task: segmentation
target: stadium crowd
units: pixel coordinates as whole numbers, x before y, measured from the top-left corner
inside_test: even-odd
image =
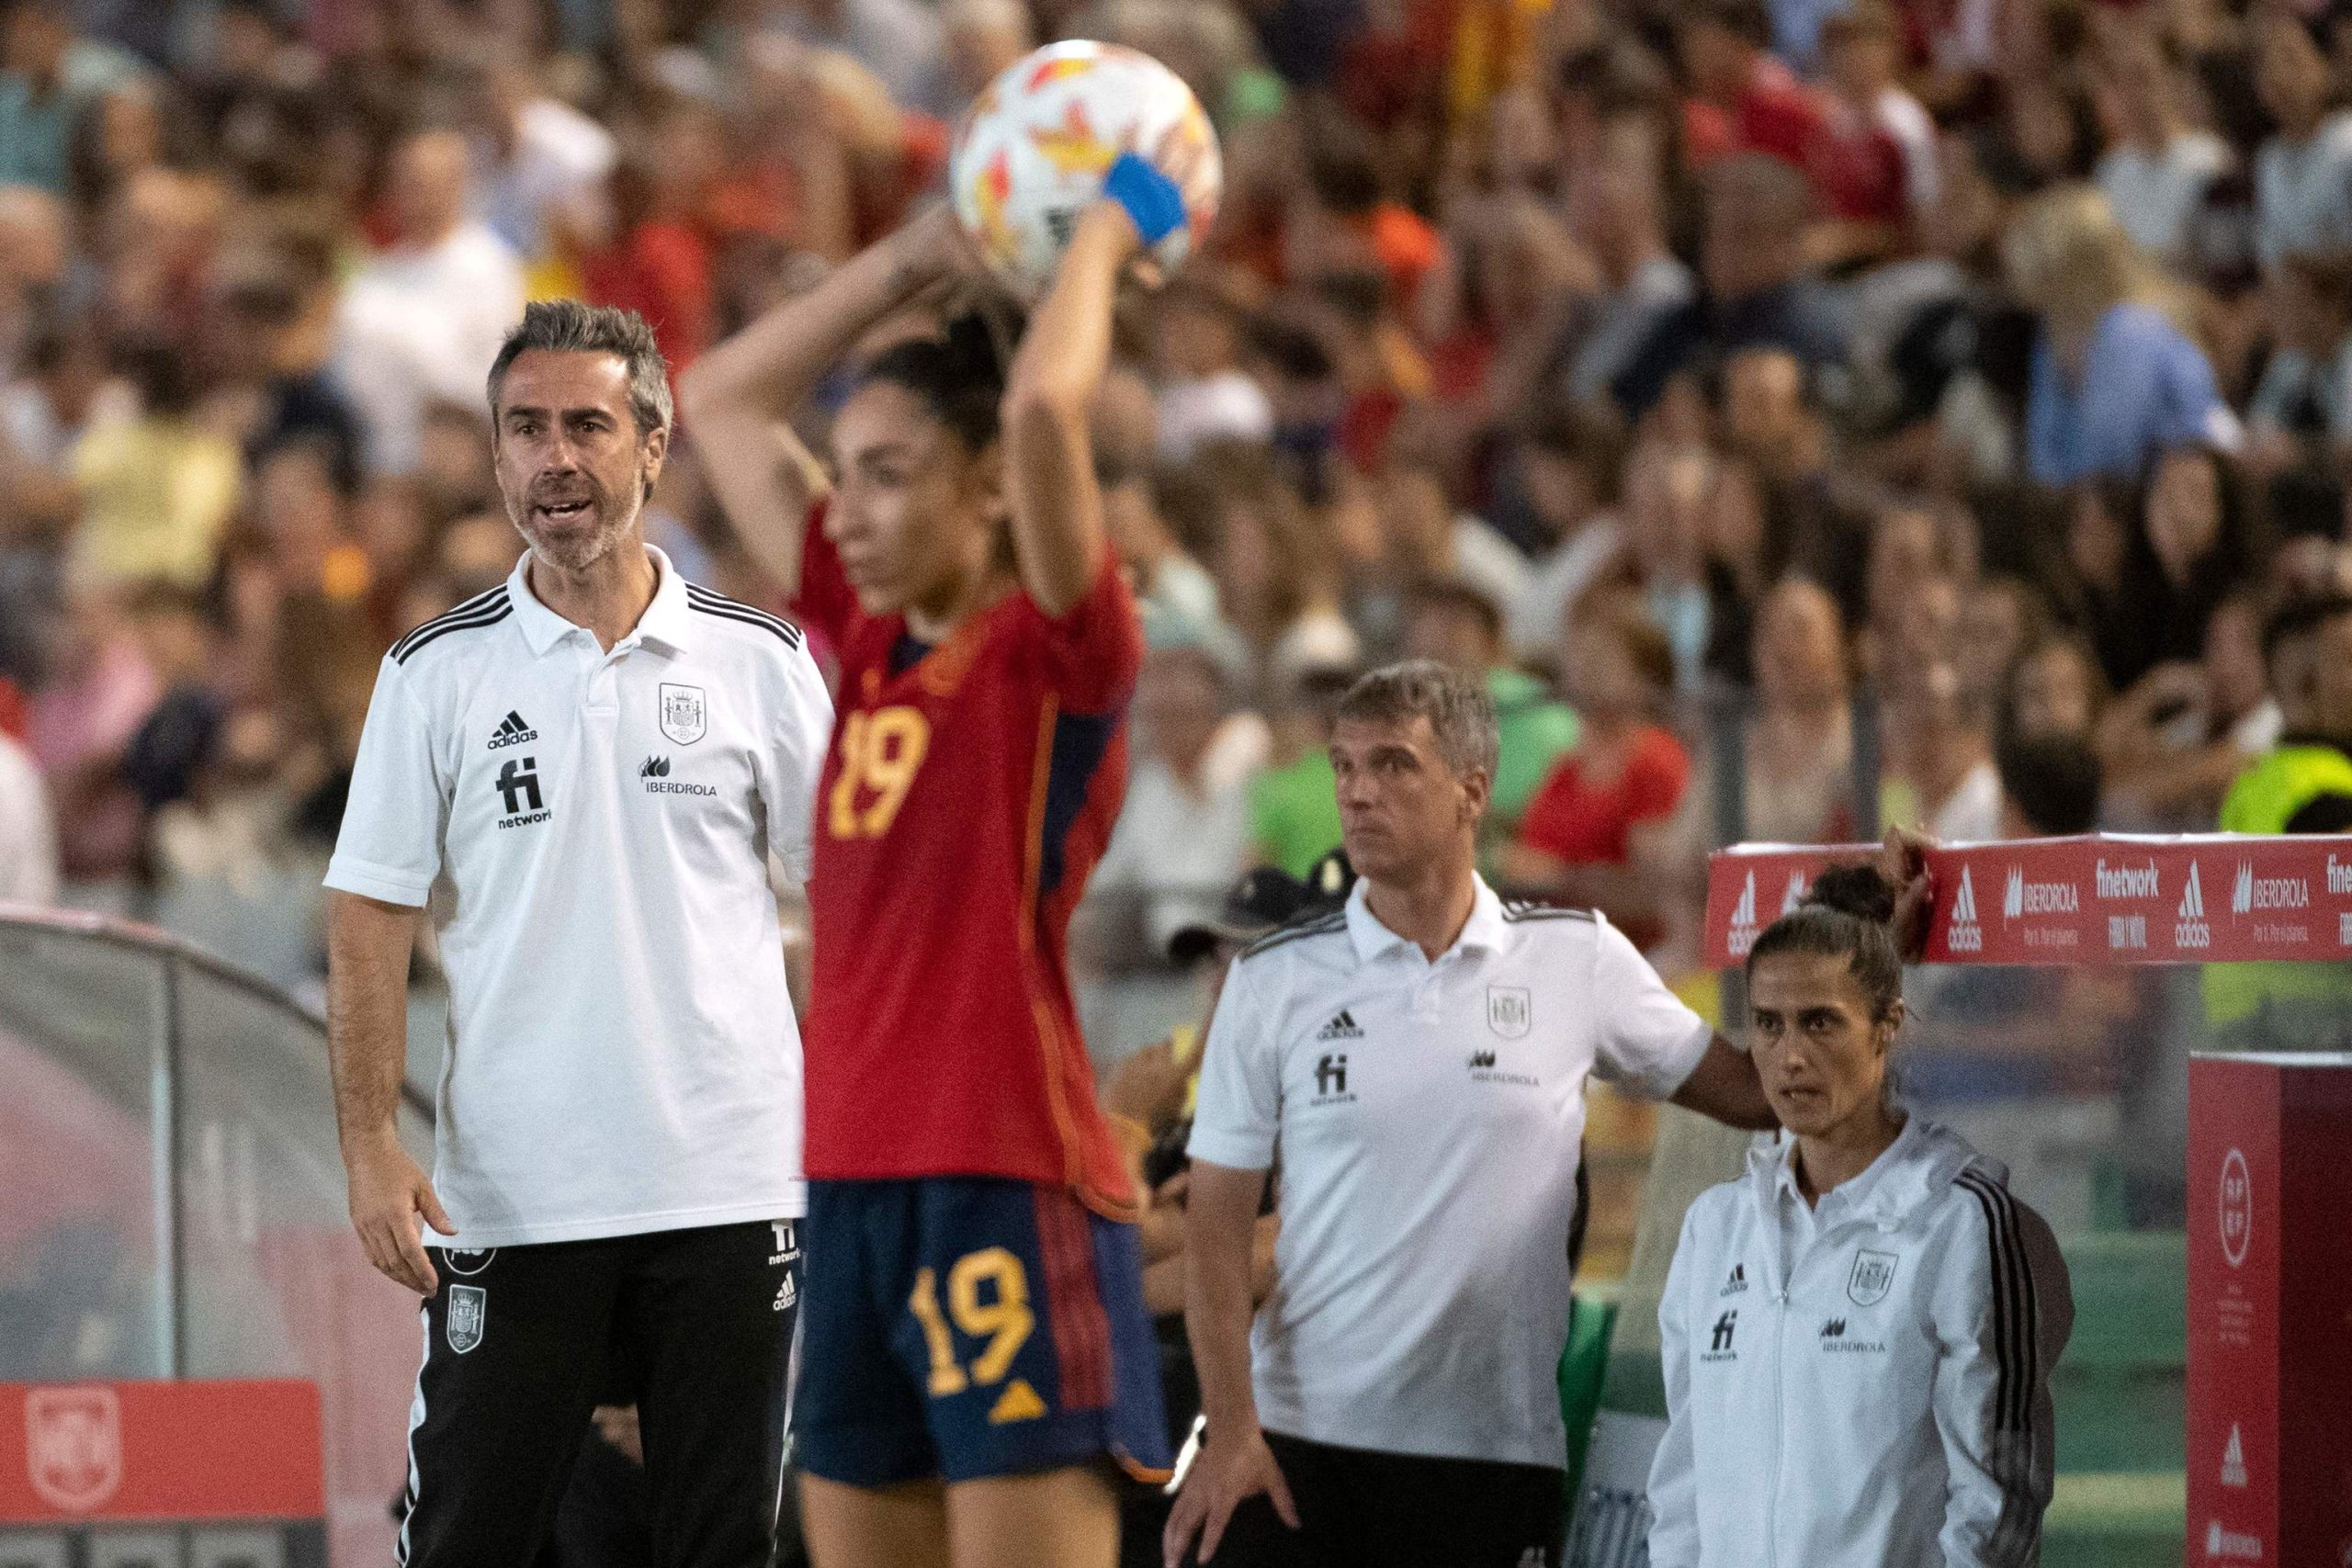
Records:
[[[1669,969],[1690,960],[1703,860],[1735,806],[1746,838],[1832,841],[1887,820],[1963,840],[2037,829],[2210,828],[2229,781],[2285,728],[2260,633],[2279,604],[2346,581],[2344,446],[2352,437],[2352,35],[2335,9],[2054,0],[13,0],[0,52],[0,897],[301,926],[332,836],[378,657],[402,630],[500,581],[518,551],[488,470],[482,373],[525,299],[568,294],[641,310],[674,368],[940,192],[956,116],[994,73],[1044,37],[1102,36],[1148,50],[1192,82],[1222,131],[1227,196],[1207,256],[1133,310],[1097,439],[1114,527],[1148,623],[1133,785],[1085,927],[1097,1057],[1114,1060],[1198,1010],[1165,949],[1251,863],[1304,874],[1340,838],[1323,734],[1351,674],[1407,652],[1485,676],[1504,724],[1487,871],[1510,889],[1600,905]],[[688,441],[664,471],[652,536],[691,577],[785,609],[728,533]],[[277,949],[285,970],[316,965],[307,926]],[[1874,798],[1850,784],[1858,747],[1881,775]]]

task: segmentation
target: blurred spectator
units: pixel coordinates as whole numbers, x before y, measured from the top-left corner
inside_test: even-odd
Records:
[[[1579,728],[1577,712],[1553,698],[1541,681],[1507,662],[1501,613],[1493,600],[1466,582],[1432,578],[1416,584],[1408,596],[1404,657],[1435,661],[1485,682],[1495,705],[1499,735],[1499,757],[1487,807],[1488,840],[1481,848],[1484,856],[1512,836],[1525,809],[1560,756],[1577,744]]]
[[[435,131],[411,136],[393,152],[386,197],[394,240],[351,278],[343,295],[336,329],[338,377],[368,432],[368,462],[375,472],[406,473],[418,465],[426,407],[436,400],[486,410],[485,377],[503,335],[521,313],[523,276],[514,254],[480,220],[469,217],[469,148],[456,132]]]
[[[1623,548],[1623,532],[1613,513],[1624,447],[1614,420],[1596,412],[1583,412],[1539,422],[1513,444],[1505,479],[1523,533],[1540,541],[1524,588],[1506,607],[1511,649],[1524,658],[1555,647],[1568,611]]]
[[[2009,739],[1998,748],[1996,765],[2000,782],[2000,839],[2078,835],[2094,831],[2098,828],[2102,784],[2098,754],[2078,738],[2052,736],[2036,739]]]
[[[2290,11],[2265,8],[2253,22],[2256,89],[2274,130],[2256,154],[2256,245],[2265,267],[2275,265],[2289,254],[2341,255],[2352,246],[2352,112],[2334,107],[2339,90],[2310,23]]]
[[[69,6],[59,0],[11,0],[0,13],[0,183],[26,183],[61,195],[65,191],[72,141],[82,114],[109,88],[137,73],[140,64],[126,51],[77,33]]]
[[[1999,837],[1999,784],[1993,759],[1990,694],[1964,692],[1953,664],[1943,660],[1916,669],[1897,688],[1889,705],[1888,744],[1894,782],[1888,793],[1895,798],[1890,818],[1918,824],[1931,836],[1947,842],[1984,842]]]
[[[2075,635],[2051,636],[2027,648],[2011,667],[2005,681],[2003,733],[2027,739],[2060,736],[2090,737],[2100,717],[2107,692],[2098,663],[2086,643]]]
[[[1341,833],[1333,772],[1327,749],[1338,702],[1354,680],[1353,667],[1323,665],[1301,669],[1277,687],[1278,698],[1269,716],[1273,727],[1273,765],[1252,780],[1249,792],[1250,839],[1256,858],[1295,877],[1305,879],[1320,859],[1340,846]]]
[[[1554,349],[1555,371],[1566,398],[1578,405],[1606,397],[1654,330],[1668,318],[1693,304],[1699,288],[1696,276],[1668,247],[1658,183],[1650,172],[1612,161],[1580,171],[1568,188],[1569,211],[1577,231],[1599,265],[1605,290],[1586,302]]]
[[[514,254],[528,262],[546,257],[559,241],[590,231],[600,223],[603,186],[619,157],[616,139],[604,126],[544,90],[528,62],[499,57],[480,68],[475,109],[484,154],[478,203],[484,223]]]
[[[2240,433],[2237,422],[2219,398],[2211,368],[2202,351],[2157,308],[2165,290],[2102,196],[2086,186],[2070,186],[2047,193],[2027,208],[2004,243],[2012,286],[2041,319],[2026,413],[2026,465],[2033,479],[2056,486],[2092,477],[2134,478],[2154,455],[2168,446],[2201,442],[2233,447]]]
[[[2264,291],[2274,348],[2249,401],[2247,422],[2258,446],[2267,454],[2292,457],[2297,440],[2316,438],[2338,449],[2352,444],[2352,258],[2332,260],[2297,254],[2283,257],[2271,273]]]
[[[1789,578],[1771,589],[1756,617],[1754,660],[1757,707],[1746,736],[1746,835],[1768,842],[1834,842],[1852,836],[1851,717],[1849,663],[1838,607],[1824,589],[1802,578]]]
[[[763,26],[806,45],[841,51],[879,77],[893,101],[928,113],[944,115],[955,107],[955,94],[946,74],[939,9],[910,0],[776,0],[760,10]]]
[[[1140,743],[1130,773],[1126,800],[1108,847],[1089,885],[1088,898],[1125,905],[1134,910],[1142,951],[1157,960],[1177,931],[1214,915],[1231,879],[1250,858],[1250,815],[1247,793],[1238,781],[1219,781],[1210,775],[1211,752],[1226,706],[1226,681],[1218,663],[1198,646],[1177,644],[1153,648],[1144,661],[1135,701],[1134,722]]]
[[[1760,152],[1725,158],[1707,170],[1700,257],[1706,299],[1672,313],[1655,329],[1611,387],[1615,398],[1635,414],[1650,409],[1678,373],[1709,371],[1739,349],[1758,346],[1784,348],[1810,370],[1838,365],[1845,358],[1845,329],[1817,281],[1811,277],[1805,236],[1815,213],[1815,197],[1804,175],[1789,164]]]
[[[2220,137],[2185,123],[2182,106],[2188,86],[2164,55],[2164,46],[2153,31],[2136,25],[2115,28],[2098,62],[2093,93],[2108,145],[2096,169],[2095,183],[2134,244],[2151,257],[2176,267],[2190,259],[2194,222],[2200,215],[2210,187],[2232,168],[2233,153]]]
[[[1673,688],[1674,657],[1664,635],[1630,599],[1608,595],[1574,615],[1566,637],[1567,690],[1581,722],[1576,745],[1554,765],[1526,806],[1515,840],[1497,858],[1503,880],[1514,888],[1600,908],[1641,946],[1655,940],[1660,930],[1657,908],[1631,871],[1635,829],[1671,818],[1689,783],[1690,761],[1681,744],[1658,721]]]
[[[198,422],[193,368],[184,349],[161,341],[134,341],[117,347],[114,366],[135,395],[136,412],[125,419],[91,427],[75,446],[68,460],[83,502],[78,541],[81,565],[98,581],[129,582],[158,579],[187,587],[201,586],[212,574],[221,536],[241,496],[241,457],[235,445]]]
[[[1901,85],[1902,39],[1896,17],[1881,0],[1860,0],[1826,17],[1820,28],[1826,71],[1822,134],[1809,153],[1830,212],[1847,227],[1835,244],[1835,254],[1848,259],[1889,254],[1901,247],[1913,216],[1933,206],[1939,185],[1935,128],[1924,107]]]
[[[1812,6],[1805,0],[1782,0],[1779,10],[1789,17],[1792,36],[1780,39],[1788,59],[1773,56],[1777,15],[1760,0],[1702,0],[1676,13],[1676,50],[1690,94],[1684,108],[1685,152],[1695,167],[1742,152],[1764,153],[1802,171],[1822,126],[1817,103],[1797,82],[1790,65],[1810,63],[1816,31],[1828,7]]]
[[[1222,441],[1250,443],[1268,441],[1273,431],[1273,410],[1265,389],[1240,368],[1240,323],[1235,308],[1204,286],[1178,283],[1168,289],[1157,311],[1154,356],[1158,383],[1158,436],[1160,458],[1177,463],[1190,459],[1203,444]]]
[[[1243,638],[1267,678],[1275,681],[1310,668],[1353,664],[1361,653],[1361,638],[1341,610],[1341,558],[1321,516],[1308,506],[1261,447],[1224,444],[1204,450],[1192,467],[1198,484],[1182,497],[1199,507],[1196,514],[1171,520],[1181,533],[1204,540],[1204,561],[1215,579],[1221,615]],[[1162,490],[1163,500],[1175,500],[1177,492]]]

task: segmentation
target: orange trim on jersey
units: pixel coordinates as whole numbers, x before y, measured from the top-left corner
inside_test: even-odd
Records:
[[[1084,1145],[1068,1101],[1068,1087],[1063,1078],[1059,1037],[1047,988],[1040,983],[1035,926],[1040,910],[1044,823],[1048,803],[1053,744],[1058,716],[1057,699],[1047,694],[1041,711],[1033,769],[1032,796],[1024,838],[1020,953],[1044,1061],[1046,1095],[1057,1133],[1062,1144],[1065,1185],[1082,1190],[1085,1180]]]

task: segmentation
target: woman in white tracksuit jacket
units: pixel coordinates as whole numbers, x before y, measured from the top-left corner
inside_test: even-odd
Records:
[[[2006,1172],[1952,1133],[1896,1109],[1886,1091],[1886,1055],[1902,1019],[1900,960],[1888,928],[1894,894],[1873,868],[1826,872],[1802,906],[1759,935],[1748,960],[1753,1054],[1785,1133],[1751,1154],[1746,1177],[1704,1192],[1688,1213],[1658,1312],[1669,1427],[1649,1478],[1651,1568],[2007,1568],[2037,1562],[2054,1465],[2048,1375],[2071,1330],[2072,1304],[2064,1267],[2046,1224],[2006,1190]]]

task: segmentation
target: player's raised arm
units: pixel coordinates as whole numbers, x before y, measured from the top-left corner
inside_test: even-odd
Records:
[[[827,371],[875,324],[961,266],[953,214],[935,208],[856,255],[808,292],[778,305],[698,359],[680,377],[678,389],[685,430],[703,457],[713,491],[752,559],[788,593],[797,589],[802,536],[810,505],[829,490],[822,467],[790,427],[788,419]]]
[[[1186,221],[1183,199],[1177,184],[1144,157],[1129,152],[1113,164],[1101,197],[1083,210],[1048,290],[1031,319],[1009,374],[1001,420],[1013,542],[1022,585],[1041,611],[1057,617],[1076,607],[1100,574],[1108,547],[1091,449],[1089,412],[1110,364],[1113,311],[1119,278],[1137,254]]]

